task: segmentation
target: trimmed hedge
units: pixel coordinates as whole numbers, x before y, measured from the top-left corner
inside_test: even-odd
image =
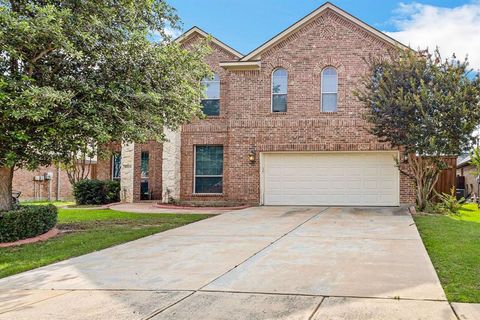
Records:
[[[0,212],[0,242],[11,242],[37,236],[50,230],[57,224],[57,207],[50,205],[45,206],[22,206],[12,211]]]
[[[73,193],[75,198],[78,205],[98,205],[111,203],[120,201],[120,185],[119,181],[105,180],[106,181],[96,180],[83,180],[74,184],[73,189]]]

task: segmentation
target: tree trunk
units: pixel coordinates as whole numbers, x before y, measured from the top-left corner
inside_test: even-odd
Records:
[[[405,174],[414,180],[416,189],[416,203],[418,211],[423,211],[426,207],[429,201],[435,185],[443,168],[442,162],[440,159],[433,157],[425,157],[417,156],[414,154],[409,154],[408,159],[408,170],[406,171],[399,169]]]
[[[12,191],[13,171],[13,167],[0,167],[0,211],[7,211],[12,210],[13,206],[12,199]]]

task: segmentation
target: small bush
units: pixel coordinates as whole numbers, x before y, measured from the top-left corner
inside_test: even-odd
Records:
[[[73,193],[75,198],[78,205],[97,205],[106,204],[114,202],[118,202],[120,199],[120,183],[117,181],[105,180],[107,181],[93,180],[83,180],[74,184],[73,189]]]
[[[0,213],[0,242],[11,242],[27,238],[35,237],[48,231],[56,225],[57,221],[57,207],[50,205],[45,206],[22,206],[17,209]]]
[[[440,214],[449,215],[447,214],[457,215],[465,202],[465,198],[457,199],[455,192],[455,188],[453,186],[449,193],[436,193],[437,203],[430,202],[427,206],[426,211],[430,213]]]

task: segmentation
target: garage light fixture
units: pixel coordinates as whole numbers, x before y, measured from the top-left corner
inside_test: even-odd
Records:
[[[256,151],[254,146],[253,145],[250,149],[250,151],[248,155],[248,159],[250,163],[250,164],[254,164],[256,161]]]

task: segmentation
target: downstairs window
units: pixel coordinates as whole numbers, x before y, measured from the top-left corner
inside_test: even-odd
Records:
[[[223,146],[199,146],[195,146],[195,157],[194,164],[195,162],[194,179],[194,193],[199,194],[219,194],[223,193]]]

